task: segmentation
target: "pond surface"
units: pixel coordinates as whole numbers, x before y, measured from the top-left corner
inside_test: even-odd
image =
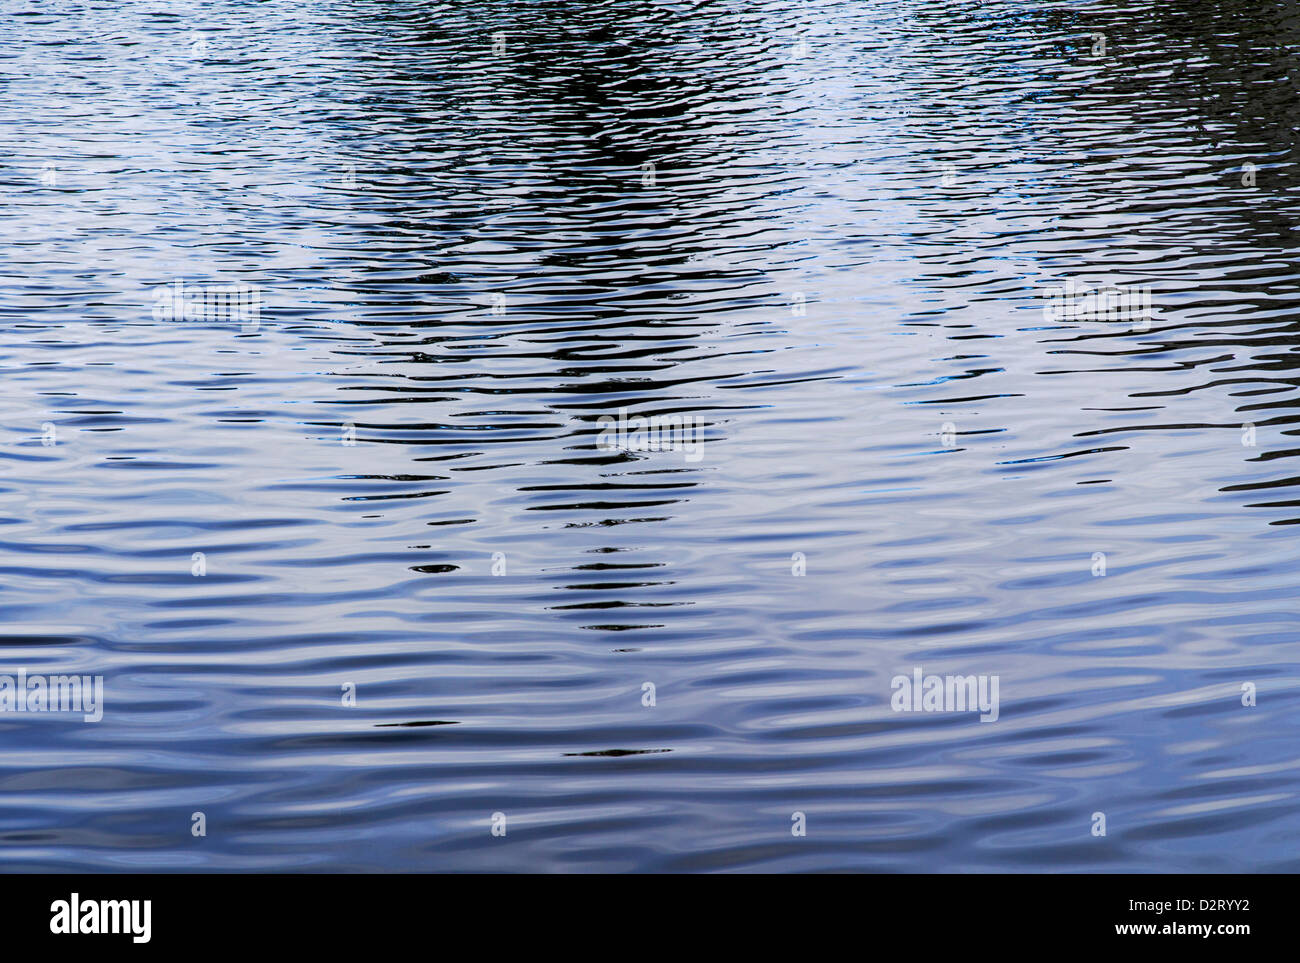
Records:
[[[0,712],[0,859],[9,871],[1240,871],[1300,869],[1300,399],[1295,142],[1298,29],[1245,2],[555,2],[0,1],[0,239],[0,672],[104,677],[103,719]],[[895,711],[896,679],[916,674],[998,679],[996,722],[971,711]],[[658,445],[608,442],[622,424],[659,426]]]

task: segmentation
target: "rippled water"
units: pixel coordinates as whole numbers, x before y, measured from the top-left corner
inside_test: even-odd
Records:
[[[104,719],[0,714],[0,854],[7,869],[696,871],[1271,870],[1300,868],[1297,540],[1300,500],[1295,143],[1298,22],[1249,2],[575,2],[5,0],[0,47],[0,231],[0,606],[4,672],[102,674]],[[892,711],[892,678],[923,672],[999,677],[1000,716]],[[176,284],[257,286],[258,324],[155,319],[156,289]],[[702,418],[697,451],[610,451],[600,420],[619,413]],[[1151,290],[1149,325],[1045,312],[1048,292],[1069,282]]]

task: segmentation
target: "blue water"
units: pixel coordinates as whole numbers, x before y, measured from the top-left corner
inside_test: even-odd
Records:
[[[0,673],[102,675],[104,718],[0,711],[0,859],[9,871],[1243,871],[1300,869],[1300,542],[1300,344],[1295,133],[1300,24],[1241,0],[664,2],[332,0],[0,0]],[[892,679],[925,673],[999,678],[997,721],[969,712],[895,712]],[[256,288],[257,322],[155,317],[159,289],[177,285]],[[698,417],[698,447],[632,451],[600,446],[601,417]],[[1147,324],[1043,310],[1065,282],[1148,291]]]

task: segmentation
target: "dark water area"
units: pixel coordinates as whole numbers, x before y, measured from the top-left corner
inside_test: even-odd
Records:
[[[1251,872],[1300,870],[1300,291],[1296,157],[1300,22],[1293,6],[1236,2],[487,2],[170,0],[4,3],[0,42],[0,673],[103,676],[103,719],[0,711],[0,866],[9,871],[530,871]],[[998,678],[998,713],[896,711],[894,680],[916,672]],[[256,320],[159,316],[159,294],[181,285],[257,290]],[[698,424],[697,444],[631,451],[600,440],[618,414]],[[1147,292],[1146,322],[1051,309],[1065,284]]]

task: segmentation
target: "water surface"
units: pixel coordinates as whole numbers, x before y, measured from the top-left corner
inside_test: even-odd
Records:
[[[1298,22],[1247,2],[578,2],[4,0],[0,44],[0,378],[0,670],[104,675],[103,721],[0,714],[0,858],[9,871],[1240,871],[1300,869],[1297,541],[1300,499],[1295,143]],[[1000,678],[1000,715],[893,712],[890,680],[914,670]],[[259,325],[156,320],[154,289],[175,283],[258,287]],[[602,450],[599,419],[619,413],[702,418],[701,454]],[[1151,289],[1150,325],[1045,316],[1046,292],[1067,282]]]

